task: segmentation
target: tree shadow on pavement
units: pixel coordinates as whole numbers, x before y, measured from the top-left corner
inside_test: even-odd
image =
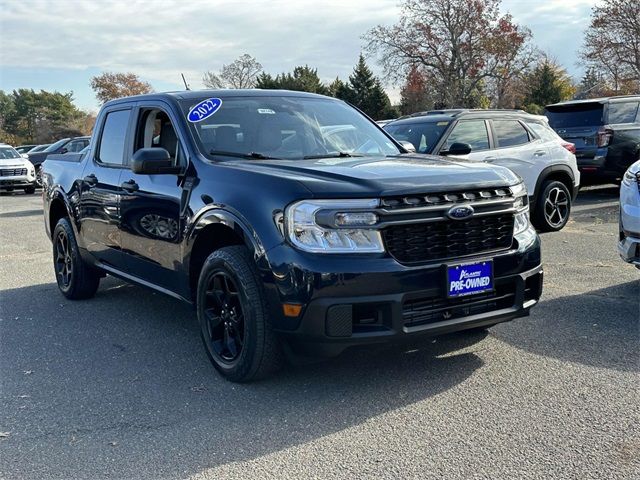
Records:
[[[331,361],[287,369],[272,378],[253,384],[239,385],[226,382],[217,375],[204,352],[192,308],[161,295],[107,278],[93,300],[73,303],[62,298],[54,283],[0,292],[0,367],[2,374],[0,430],[12,433],[0,442],[0,472],[22,478],[174,478],[187,476],[218,465],[251,459],[346,429],[376,416],[418,402],[459,385],[482,366],[482,360],[468,348],[483,339],[485,335],[454,335],[422,340],[419,348],[388,347],[347,353]]]
[[[553,298],[543,301],[531,311],[531,317],[506,325],[500,325],[493,328],[491,333],[498,338],[516,347],[536,354],[591,366],[626,371],[638,371],[640,366],[640,281],[633,281],[577,295]]]

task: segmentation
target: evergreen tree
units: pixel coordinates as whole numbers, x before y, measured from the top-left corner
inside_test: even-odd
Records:
[[[353,72],[349,77],[348,83],[342,88],[336,91],[336,96],[356,106],[374,119],[378,120],[395,116],[397,112],[393,108],[379,80],[374,76],[372,72],[366,64],[364,57],[361,53],[358,62],[354,68]]]
[[[544,106],[550,104],[559,102],[571,98],[575,92],[575,88],[567,72],[554,61],[544,56],[539,63],[527,77],[525,83],[528,87],[528,90],[523,101],[525,108],[533,113],[539,113]]]
[[[329,90],[321,81],[317,74],[317,70],[306,65],[295,67],[292,73],[284,73],[280,74],[275,77],[267,73],[263,73],[257,77],[256,88],[269,89],[283,89],[308,92],[322,94],[328,94]]]

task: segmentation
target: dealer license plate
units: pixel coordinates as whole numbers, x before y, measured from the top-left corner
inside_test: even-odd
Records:
[[[493,265],[492,261],[485,261],[481,262],[447,266],[447,297],[458,297],[483,293],[494,290],[493,279]]]

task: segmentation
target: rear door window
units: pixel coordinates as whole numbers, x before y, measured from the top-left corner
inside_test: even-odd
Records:
[[[530,139],[528,133],[522,124],[516,120],[493,120],[492,123],[493,129],[497,139],[498,147],[500,148],[516,146],[528,143]]]
[[[636,114],[638,110],[638,102],[621,102],[617,103],[610,103],[608,110],[608,123],[612,124],[633,123],[636,117]]]
[[[483,120],[462,120],[456,124],[451,133],[446,140],[442,150],[447,151],[455,143],[465,143],[471,145],[472,152],[490,149],[489,148],[489,139],[485,121]]]
[[[124,151],[131,110],[120,110],[109,112],[106,116],[102,132],[97,158],[100,162],[111,165],[123,165],[124,161]]]

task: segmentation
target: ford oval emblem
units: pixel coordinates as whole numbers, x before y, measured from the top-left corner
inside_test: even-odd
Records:
[[[200,102],[192,107],[189,111],[188,116],[188,121],[192,123],[196,123],[204,120],[214,114],[218,111],[222,104],[222,100],[219,98],[210,98]]]
[[[463,205],[461,206],[455,206],[448,210],[447,215],[450,218],[456,220],[462,220],[470,218],[474,213],[474,209],[469,205]]]

